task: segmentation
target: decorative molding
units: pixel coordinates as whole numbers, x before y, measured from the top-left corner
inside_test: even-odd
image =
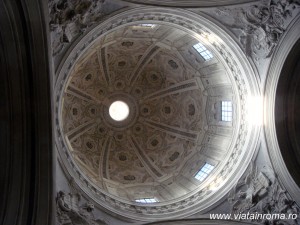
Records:
[[[129,78],[129,81],[131,85],[132,87],[133,85],[139,76],[141,72],[143,69],[152,58],[161,50],[159,46],[155,45],[152,45],[147,49],[145,54],[142,57],[137,64],[136,69],[135,67],[131,74]]]
[[[122,0],[124,1],[143,5],[143,4],[147,5],[158,6],[181,7],[179,8],[186,7],[192,8],[195,7],[214,7],[226,5],[243,4],[256,1],[258,0],[213,0],[209,1],[201,0],[163,0],[165,1],[157,0]]]
[[[148,95],[143,97],[140,101],[142,101],[146,102],[152,100],[156,100],[160,98],[164,97],[168,95],[171,95],[184,92],[187,91],[200,89],[196,79],[189,79],[191,80],[186,80],[184,81],[170,86],[159,90]]]

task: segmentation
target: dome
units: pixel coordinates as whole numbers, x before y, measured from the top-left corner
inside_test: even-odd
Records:
[[[64,0],[32,1],[1,1],[1,57],[1,131],[1,220],[5,224],[66,224],[126,225],[131,224],[185,224],[300,224],[300,171],[299,124],[300,24],[300,12],[299,1],[211,0],[145,0]],[[216,220],[220,216],[237,214],[238,220]]]
[[[124,216],[135,218],[135,214],[144,214],[146,219],[167,213],[174,217],[191,212],[190,206],[206,208],[204,203],[210,195],[212,201],[217,201],[220,196],[213,194],[227,182],[232,182],[234,176],[244,171],[237,167],[244,157],[250,158],[251,152],[245,152],[243,148],[252,142],[247,136],[248,126],[245,122],[245,94],[241,95],[249,84],[243,80],[244,69],[238,69],[238,63],[231,59],[221,38],[209,31],[191,32],[183,26],[154,20],[144,20],[138,19],[124,24],[109,26],[109,29],[96,28],[77,44],[68,58],[62,65],[60,74],[61,82],[58,92],[59,105],[57,109],[60,143],[63,150],[60,154],[73,177],[86,194],[91,196],[99,205]],[[92,33],[101,31],[101,34]]]
[[[62,111],[63,129],[69,144],[71,154],[79,166],[97,185],[112,195],[132,201],[139,198],[155,198],[159,203],[183,196],[197,187],[198,183],[193,177],[205,162],[217,168],[221,156],[226,154],[234,133],[233,122],[222,122],[218,110],[218,99],[233,101],[234,95],[230,80],[224,68],[213,55],[206,61],[194,47],[199,41],[179,29],[153,24],[136,24],[119,29],[105,36],[95,43],[78,62],[71,74],[63,98],[63,107]],[[217,145],[223,146],[218,153],[201,153],[201,147],[208,138],[214,138]],[[125,107],[124,112],[129,115],[123,120],[114,119],[110,114],[112,107],[118,103]],[[209,135],[214,133],[206,120],[211,120],[222,125],[223,137],[219,135]],[[203,82],[219,85],[213,92],[219,92],[220,96],[212,96],[204,90]],[[186,183],[190,184],[182,188],[179,183]],[[211,119],[208,114],[211,111],[215,111]],[[234,110],[232,117],[236,118]],[[203,73],[207,77],[200,77]],[[126,106],[130,109],[128,114]]]

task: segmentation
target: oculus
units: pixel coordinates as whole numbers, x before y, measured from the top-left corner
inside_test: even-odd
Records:
[[[126,119],[128,117],[129,113],[129,108],[127,104],[125,102],[121,101],[115,101],[110,105],[109,110],[109,114],[113,120],[118,121],[122,121]]]

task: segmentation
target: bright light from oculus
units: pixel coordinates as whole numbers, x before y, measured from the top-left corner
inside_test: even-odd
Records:
[[[128,117],[129,113],[129,108],[127,104],[125,102],[121,101],[116,101],[112,103],[109,108],[109,114],[113,120],[118,121],[122,121],[126,119]]]

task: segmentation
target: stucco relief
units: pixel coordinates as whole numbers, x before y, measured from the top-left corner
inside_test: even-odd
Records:
[[[288,25],[297,13],[300,5],[299,1],[291,0],[267,0],[255,5],[240,7],[222,7],[215,10],[211,15],[232,30],[237,37],[246,54],[256,61],[270,57],[272,54],[281,37],[285,31]]]
[[[239,181],[236,186],[231,192],[228,197],[228,200],[232,207],[231,214],[245,214],[249,213],[253,215],[258,214],[280,215],[282,217],[272,219],[250,218],[249,221],[269,225],[290,225],[299,224],[300,220],[299,221],[300,210],[299,206],[293,201],[285,190],[281,187],[273,170],[267,166],[260,169],[252,163],[245,178]],[[293,214],[296,215],[296,219],[283,219],[282,220],[284,214],[288,218]]]
[[[102,20],[106,15],[110,13],[110,9],[106,9],[105,4],[105,0],[50,0],[48,4],[50,17],[50,22],[49,22],[51,34],[52,44],[52,52],[53,56],[60,54],[66,47],[66,46],[81,34],[82,34],[90,27]],[[121,6],[112,5],[113,11],[118,10]]]
[[[81,203],[81,195],[77,193],[66,193],[62,191],[59,191],[56,198],[56,206],[57,218],[60,225],[74,225],[78,224],[83,225],[106,225],[108,224],[99,219],[95,219],[93,214],[94,206],[91,202]]]

